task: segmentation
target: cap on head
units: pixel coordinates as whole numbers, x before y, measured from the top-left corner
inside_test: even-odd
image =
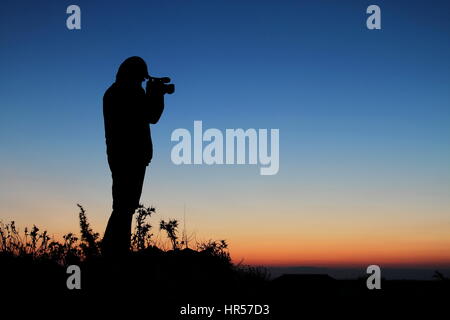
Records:
[[[141,81],[145,78],[149,77],[147,65],[143,59],[137,56],[133,56],[128,58],[122,62],[120,66],[116,75],[116,81]]]

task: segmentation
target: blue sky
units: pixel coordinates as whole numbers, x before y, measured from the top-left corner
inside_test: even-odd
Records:
[[[68,231],[76,224],[74,203],[79,202],[86,205],[95,226],[102,231],[110,206],[110,181],[105,152],[101,101],[103,93],[113,81],[119,64],[129,56],[138,55],[146,59],[151,74],[171,77],[176,85],[176,94],[166,97],[166,111],[152,131],[156,152],[143,193],[143,201],[158,206],[163,215],[179,217],[186,202],[190,221],[209,237],[243,238],[233,227],[243,216],[243,225],[252,225],[252,218],[261,219],[261,225],[276,225],[279,220],[300,226],[314,218],[336,222],[336,228],[353,228],[349,221],[364,219],[360,226],[370,228],[365,211],[378,212],[376,220],[380,228],[393,224],[402,232],[403,226],[411,232],[422,222],[450,230],[449,204],[450,80],[450,11],[448,2],[406,1],[199,1],[131,1],[116,3],[105,1],[2,1],[0,25],[0,65],[0,139],[2,166],[0,170],[0,218],[50,225],[58,232]],[[275,177],[261,177],[257,166],[175,166],[170,162],[171,132],[180,127],[192,130],[193,120],[202,120],[204,128],[280,128],[280,171]],[[382,30],[370,31],[365,27],[366,9],[369,4],[379,4],[382,14]],[[82,30],[71,31],[66,28],[66,9],[72,3],[81,7]],[[279,212],[274,216],[260,212],[264,209]],[[258,240],[265,232],[254,233]],[[299,232],[292,228],[292,238]]]

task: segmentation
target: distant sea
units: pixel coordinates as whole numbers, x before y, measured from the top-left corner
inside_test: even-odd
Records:
[[[265,266],[270,273],[271,279],[276,278],[283,274],[327,274],[336,279],[356,279],[360,277],[365,277],[367,276],[365,268],[351,267],[353,268],[323,267],[299,266],[280,267]],[[380,264],[381,272],[381,277],[387,280],[434,280],[433,276],[437,270],[445,276],[450,278],[450,268],[407,268],[387,267],[383,268]]]

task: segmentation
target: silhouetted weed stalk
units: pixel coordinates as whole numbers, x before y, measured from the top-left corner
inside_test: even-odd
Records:
[[[38,260],[50,260],[62,265],[75,264],[91,257],[101,256],[101,241],[99,233],[93,231],[87,219],[86,211],[83,206],[77,204],[79,211],[80,236],[78,237],[73,233],[64,234],[61,242],[49,237],[47,231],[41,231],[35,224],[30,230],[26,227],[22,233],[18,231],[14,221],[7,223],[0,222],[0,255],[7,256],[32,258]],[[146,207],[140,204],[135,213],[135,222],[131,238],[131,250],[135,252],[153,248],[163,251],[160,247],[165,244],[153,240],[152,225],[147,221],[156,211],[154,207]],[[228,250],[228,245],[225,240],[217,241],[210,240],[202,243],[197,243],[195,250],[204,254],[217,257],[231,265],[231,259]],[[159,230],[165,232],[174,252],[183,248],[188,249],[187,238],[182,241],[178,241],[178,221],[173,218],[168,221],[161,220],[159,224]]]
[[[91,228],[87,220],[86,213],[85,209],[79,204],[76,205],[80,208],[79,216],[81,239],[80,247],[84,255],[85,256],[89,256],[98,255],[100,251],[98,237],[99,239],[99,233],[95,233]]]
[[[173,250],[175,250],[179,249],[178,235],[177,236],[178,228],[178,221],[174,219],[172,219],[167,222],[163,220],[160,221],[160,230],[162,230],[166,231],[167,235],[170,240],[171,241]]]
[[[148,247],[152,246],[152,239],[151,239],[153,235],[150,231],[152,227],[145,219],[150,218],[153,213],[155,213],[155,208],[151,207],[145,207],[140,205],[136,211],[136,217],[135,222],[136,220],[134,231],[132,235],[131,242],[132,248],[136,250],[143,250]]]

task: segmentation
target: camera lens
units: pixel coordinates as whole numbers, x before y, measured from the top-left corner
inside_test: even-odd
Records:
[[[165,85],[165,93],[169,94],[173,94],[175,90],[175,88],[174,84],[167,84],[169,85]]]

